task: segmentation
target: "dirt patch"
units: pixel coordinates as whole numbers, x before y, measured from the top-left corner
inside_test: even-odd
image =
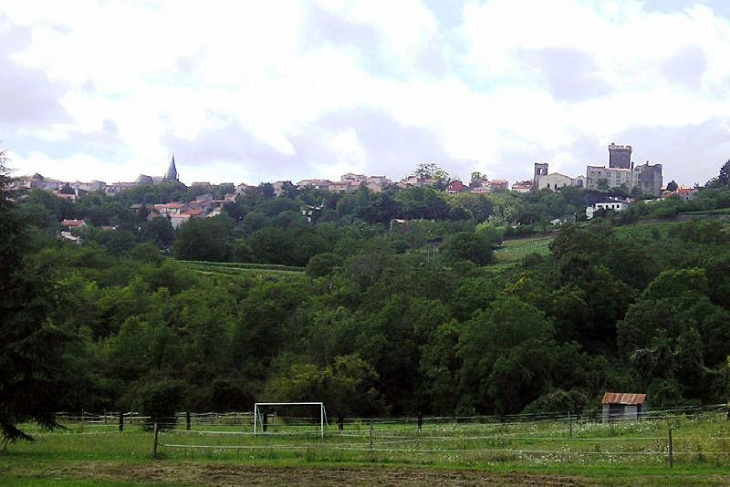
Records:
[[[178,485],[253,486],[275,486],[289,484],[299,484],[323,486],[347,485],[354,486],[443,486],[448,485],[471,486],[493,485],[576,486],[594,484],[580,477],[508,473],[504,474],[473,470],[442,470],[422,468],[352,467],[269,467],[234,465],[198,464],[176,464],[172,465],[150,464],[117,464],[92,463],[68,467],[48,473],[48,478],[65,479],[94,479],[110,481],[149,483],[169,483]]]

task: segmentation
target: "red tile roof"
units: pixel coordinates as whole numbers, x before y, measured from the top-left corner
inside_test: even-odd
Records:
[[[603,397],[602,404],[604,405],[611,404],[632,405],[636,405],[643,404],[646,400],[646,394],[624,393],[618,393],[606,392]]]
[[[65,219],[61,222],[61,226],[68,227],[76,227],[80,226],[84,224],[84,220],[80,219],[80,220],[69,219]]]

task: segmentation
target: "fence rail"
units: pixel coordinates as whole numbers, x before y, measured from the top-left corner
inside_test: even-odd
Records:
[[[611,464],[634,463],[672,466],[678,462],[710,462],[725,465],[730,455],[730,423],[725,404],[651,412],[637,421],[624,420],[604,423],[600,414],[575,415],[571,414],[449,417],[339,418],[325,427],[324,437],[320,437],[319,417],[270,415],[267,431],[253,435],[253,417],[251,413],[180,412],[167,420],[155,422],[153,455],[188,456],[211,455],[215,456],[238,455],[269,458],[310,456],[332,460],[372,461],[374,457],[398,461],[449,462],[456,458],[467,463],[507,461],[541,463],[578,462],[587,461]],[[118,425],[134,426],[130,431],[142,431],[143,426],[150,426],[152,418],[133,412],[106,411],[99,414],[84,411],[80,413],[58,413],[57,417],[72,433],[75,424],[79,433],[113,435]]]

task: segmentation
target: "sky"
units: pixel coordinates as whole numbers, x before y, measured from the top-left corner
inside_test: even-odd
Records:
[[[511,181],[531,179],[534,162],[549,162],[551,172],[584,176],[586,165],[607,165],[609,143],[632,145],[634,163],[663,163],[665,183],[704,184],[730,156],[730,3],[726,0],[494,0],[480,1],[394,0],[226,1],[0,0],[0,147],[7,150],[12,175],[36,174],[69,181],[133,181],[140,174],[163,175],[174,153],[181,180],[257,184],[271,180],[336,179],[348,172],[403,178],[423,162],[434,162],[453,176],[467,181],[474,170]]]

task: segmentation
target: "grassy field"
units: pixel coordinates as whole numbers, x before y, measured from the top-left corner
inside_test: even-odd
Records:
[[[528,255],[535,253],[542,255],[548,255],[549,251],[549,244],[553,241],[553,236],[549,236],[539,235],[541,236],[510,240],[505,240],[501,246],[494,252],[498,263],[511,263],[518,262]]]
[[[0,483],[15,485],[197,485],[279,485],[285,483],[304,483],[320,485],[441,485],[456,483],[463,485],[522,485],[669,484],[674,485],[730,483],[730,423],[722,412],[694,416],[674,415],[652,420],[606,425],[592,421],[553,420],[532,422],[495,422],[487,418],[437,419],[427,418],[420,433],[414,420],[399,420],[346,422],[340,431],[336,425],[328,425],[324,440],[313,425],[296,427],[276,419],[265,435],[252,436],[250,420],[193,422],[190,432],[182,425],[159,434],[157,459],[152,456],[153,434],[138,425],[128,425],[121,434],[113,424],[69,424],[69,430],[37,434],[37,442],[12,444],[9,453],[0,456]],[[673,436],[673,468],[669,467],[668,434],[671,425]]]
[[[279,265],[239,263],[197,261],[177,261],[200,274],[225,277],[228,276],[247,276],[278,277],[276,278],[298,276],[303,274],[304,268]]]

